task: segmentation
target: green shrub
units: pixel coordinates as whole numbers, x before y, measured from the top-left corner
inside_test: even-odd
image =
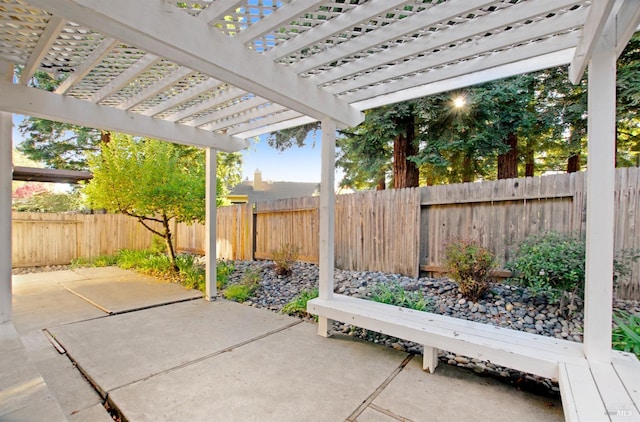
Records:
[[[104,267],[117,265],[117,255],[100,255],[100,256],[88,258],[80,258],[73,260],[71,264],[72,268],[89,267]]]
[[[153,253],[147,250],[136,250],[124,249],[120,250],[117,256],[117,265],[124,269],[136,269],[141,267],[143,262]]]
[[[377,284],[372,290],[371,295],[371,299],[377,302],[413,309],[420,311],[429,311],[431,308],[431,301],[423,296],[420,292],[416,292],[406,291],[397,281],[389,284]]]
[[[299,247],[291,244],[285,244],[278,250],[273,252],[273,259],[275,263],[275,274],[285,276],[291,274],[293,266],[298,259],[299,255],[300,249]]]
[[[473,301],[478,301],[490,289],[489,280],[490,271],[494,269],[496,265],[495,257],[492,252],[482,246],[478,242],[471,240],[463,240],[461,239],[448,242],[445,247],[445,265],[449,272],[449,276],[458,284],[458,288],[460,292],[464,297]]]
[[[228,283],[230,275],[235,271],[235,267],[233,262],[224,260],[218,260],[216,266],[216,283],[218,289],[221,290],[225,288]]]
[[[307,307],[307,303],[308,301],[318,297],[319,293],[317,288],[315,288],[310,290],[304,289],[282,308],[281,312],[290,315],[308,316]]]
[[[179,269],[180,282],[187,288],[199,290],[205,292],[205,269],[196,264],[194,256],[189,254],[181,254],[176,257],[176,263]]]
[[[250,285],[257,285],[261,279],[262,275],[262,269],[255,267],[251,267],[246,269],[243,275],[241,280],[241,284],[252,286]]]
[[[613,273],[614,286],[618,287],[622,284],[631,282],[632,271],[632,267],[640,258],[640,249],[623,249],[617,253],[614,259],[614,275]]]
[[[634,353],[640,360],[640,313],[635,314],[631,314],[627,312],[620,311],[613,315],[613,318],[617,326],[612,333],[612,345],[614,349]]]
[[[227,299],[239,302],[241,303],[247,301],[252,295],[257,287],[257,285],[252,286],[243,284],[232,284],[227,287],[223,292],[223,296]]]
[[[511,280],[527,288],[535,295],[543,294],[547,296],[551,302],[555,303],[565,297],[567,292],[571,297],[581,296],[583,292],[585,275],[585,242],[573,236],[556,232],[551,232],[543,235],[533,235],[526,238],[519,246],[514,256],[505,266],[515,274]]]

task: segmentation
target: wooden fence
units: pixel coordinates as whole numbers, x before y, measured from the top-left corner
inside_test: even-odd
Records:
[[[550,176],[384,191],[370,191],[338,196],[336,202],[336,216],[335,256],[337,268],[361,271],[380,271],[417,276],[420,270],[434,271],[442,266],[444,243],[453,238],[475,239],[496,253],[500,263],[504,264],[512,255],[519,242],[529,235],[553,230],[584,235],[586,217],[585,172]],[[14,266],[64,263],[75,257],[111,253],[121,248],[145,248],[151,243],[151,237],[135,220],[119,215],[56,215],[15,213],[14,218]],[[217,245],[219,258],[248,260],[271,258],[273,252],[289,242],[301,248],[301,261],[318,262],[319,229],[318,198],[298,198],[255,204],[239,205],[220,208],[217,212]],[[615,216],[615,251],[640,248],[640,169],[626,168],[616,171]],[[179,224],[174,227],[176,246],[179,251],[203,252],[204,226]],[[620,297],[640,299],[640,262],[633,266],[632,281],[620,287]]]

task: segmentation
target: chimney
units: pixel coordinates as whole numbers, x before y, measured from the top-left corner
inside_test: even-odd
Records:
[[[254,191],[262,191],[263,189],[262,175],[259,169],[256,169],[254,173],[254,177],[253,186]]]

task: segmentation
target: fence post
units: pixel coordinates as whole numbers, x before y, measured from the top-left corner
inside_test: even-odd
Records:
[[[0,112],[0,244],[4,253],[0,253],[0,323],[11,320],[12,310],[12,276],[11,272],[12,262],[12,224],[11,195],[12,179],[13,175],[12,166],[12,114],[8,113]],[[12,70],[12,65],[8,67]]]

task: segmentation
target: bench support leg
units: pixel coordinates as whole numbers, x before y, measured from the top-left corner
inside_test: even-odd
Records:
[[[433,374],[438,364],[438,350],[439,349],[427,346],[423,346],[424,350],[423,355],[423,370]]]
[[[318,335],[327,338],[325,337],[330,337],[330,330],[332,326],[333,322],[333,321],[325,317],[318,317]]]

